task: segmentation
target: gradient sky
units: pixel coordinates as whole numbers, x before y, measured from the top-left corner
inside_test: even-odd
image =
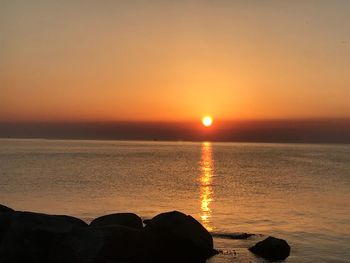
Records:
[[[218,119],[344,118],[350,116],[350,1],[323,0],[263,1],[94,1],[34,1],[0,0],[0,121],[82,121],[155,120],[178,121],[199,119],[207,113]]]

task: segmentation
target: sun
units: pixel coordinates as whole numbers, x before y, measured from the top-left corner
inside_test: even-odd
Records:
[[[213,121],[212,117],[208,116],[206,116],[202,118],[202,124],[206,127],[210,127],[212,125]]]

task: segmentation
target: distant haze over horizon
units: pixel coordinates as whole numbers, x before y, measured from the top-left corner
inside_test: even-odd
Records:
[[[0,1],[0,122],[77,122],[138,121],[185,122],[198,120],[205,115],[211,115],[214,119],[231,120],[309,119],[322,118],[334,119],[350,118],[350,1],[342,0],[280,1],[275,0],[199,1],[51,1],[34,0],[27,1]]]
[[[259,120],[241,121],[216,121],[211,128],[206,128],[199,122],[107,122],[8,122],[0,122],[0,138],[35,138],[58,139],[89,139],[112,140],[145,140],[176,141],[180,140],[189,141],[255,142],[301,143],[350,143],[350,119],[305,119],[303,120],[275,120],[263,121]]]

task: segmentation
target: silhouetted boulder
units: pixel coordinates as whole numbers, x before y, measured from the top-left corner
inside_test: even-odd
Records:
[[[152,219],[144,219],[143,222],[146,226],[151,220]]]
[[[13,209],[6,206],[0,204],[0,213],[7,212],[14,212],[14,210]]]
[[[92,262],[96,263],[115,262],[150,263],[164,263],[162,262],[176,263],[180,262],[187,263],[204,263],[205,259],[199,250],[194,247],[192,243],[186,240],[172,236],[167,237],[142,230],[118,225],[109,225],[107,226],[82,228],[76,229],[69,233],[57,241],[50,251],[49,258],[49,262],[58,263],[62,262],[71,263],[88,263]]]
[[[65,233],[55,240],[55,242],[51,247],[48,254],[48,262],[55,263],[59,263],[63,262],[68,263],[91,263],[96,261],[104,243],[104,238],[103,233],[96,231],[91,227],[86,227],[82,228],[74,228],[71,232]]]
[[[0,262],[5,262],[9,263],[14,262],[47,262],[47,255],[50,248],[63,234],[71,231],[75,228],[88,226],[87,224],[81,220],[73,217],[60,215],[49,215],[37,213],[25,212],[15,212],[11,213],[4,213],[0,214],[0,218],[6,219],[7,228],[2,237],[2,241],[0,247]]]
[[[1,247],[2,240],[4,236],[8,230],[10,226],[12,217],[12,212],[3,212],[5,213],[0,213],[0,249]]]
[[[90,224],[90,226],[102,226],[115,225],[119,225],[137,229],[142,229],[143,227],[142,219],[137,215],[132,213],[114,213],[116,214],[112,214],[99,217],[93,220]]]
[[[0,204],[0,244],[1,246],[1,242],[4,235],[7,231],[9,227],[11,220],[12,216],[11,214],[15,212],[14,210],[6,206]]]
[[[118,262],[141,263],[161,263],[165,262],[172,263],[205,263],[205,260],[216,252],[213,248],[213,241],[210,235],[201,224],[191,217],[178,212],[173,212],[161,214],[152,219],[146,228],[141,228],[142,223],[140,218],[132,214],[122,217],[125,221],[120,221],[116,215],[109,215],[96,220],[88,228],[86,223],[79,219],[67,216],[51,215],[27,212],[7,212],[0,214],[0,262],[9,263],[63,263],[97,263]],[[119,225],[123,222],[133,227]],[[135,219],[131,223],[124,218]]]
[[[195,245],[195,244],[192,240],[168,233],[156,234],[149,231],[144,230],[146,238],[145,242],[147,245],[143,245],[144,249],[147,249],[146,258],[149,263],[153,262],[162,263],[160,262],[176,263],[180,262],[185,263],[205,263],[208,258],[217,253],[216,250],[212,249],[209,251],[199,247]]]
[[[169,239],[173,238],[174,240],[176,239],[192,248],[192,250],[206,258],[210,257],[217,253],[213,248],[213,239],[210,233],[196,220],[190,216],[177,211],[172,211],[174,212],[169,212],[160,214],[150,220],[145,227],[145,231],[158,234]]]
[[[101,233],[103,237],[103,243],[98,255],[95,261],[96,263],[111,262],[153,262],[151,261],[147,261],[148,252],[147,254],[147,247],[153,245],[147,242],[143,230],[136,229],[118,225],[108,225],[110,226],[96,227],[92,231]]]
[[[290,247],[286,241],[282,239],[275,238],[270,236],[262,241],[259,242],[249,249],[249,250],[255,254],[267,259],[274,260],[283,260],[289,256],[290,252]]]

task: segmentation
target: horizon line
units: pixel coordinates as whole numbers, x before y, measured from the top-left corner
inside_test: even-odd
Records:
[[[308,120],[304,119],[302,120],[236,121],[217,121],[209,128],[203,126],[201,122],[133,122],[131,121],[125,122],[26,122],[18,123],[14,122],[0,123],[0,137],[5,138],[49,138],[72,139],[94,139],[131,140],[200,141],[255,142],[290,142],[339,143],[350,142],[350,119],[318,119]]]
[[[156,124],[165,123],[174,123],[172,124],[181,123],[196,123],[201,121],[201,117],[197,119],[185,120],[0,120],[0,124],[46,124],[61,124],[65,123],[70,124],[78,124],[99,123],[103,124],[112,123],[158,123]],[[297,121],[350,121],[350,116],[348,117],[306,117],[284,118],[247,118],[233,119],[217,118],[213,117],[214,122],[228,123],[231,122],[274,122]]]
[[[89,138],[64,138],[34,137],[2,137],[0,134],[0,140],[37,140],[68,141],[102,141],[104,142],[109,141],[114,142],[112,141],[119,142],[146,142],[165,143],[169,142],[178,143],[230,143],[255,144],[255,143],[260,144],[295,144],[326,145],[350,145],[350,141],[348,142],[308,142],[298,141],[294,142],[282,141],[239,141],[209,140],[178,140],[174,139],[174,140],[170,139],[166,140],[150,139],[121,139],[95,138],[97,139]]]

